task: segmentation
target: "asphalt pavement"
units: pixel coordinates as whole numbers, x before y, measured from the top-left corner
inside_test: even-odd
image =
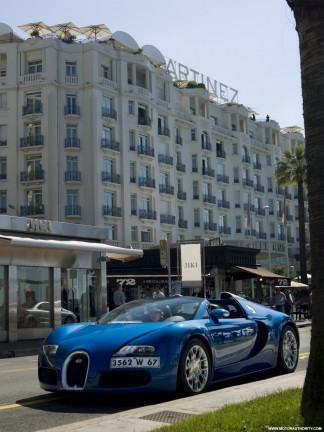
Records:
[[[306,371],[300,371],[292,374],[280,375],[262,380],[262,385],[257,381],[232,386],[215,390],[199,395],[173,400],[159,404],[152,405],[103,416],[93,419],[57,427],[46,429],[46,432],[113,432],[117,430],[120,432],[144,432],[153,430],[162,426],[172,424],[189,418],[195,415],[201,414],[219,409],[228,404],[238,403],[271,393],[293,387],[303,387]],[[22,341],[11,343],[0,343],[0,358],[13,357],[32,355],[37,355],[41,346],[42,340],[35,340],[31,341]],[[297,321],[298,327],[311,326],[311,321]]]

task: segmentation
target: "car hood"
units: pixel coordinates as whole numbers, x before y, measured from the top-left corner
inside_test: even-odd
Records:
[[[64,357],[75,351],[85,351],[89,353],[98,355],[103,354],[111,354],[126,344],[131,342],[137,338],[141,337],[153,332],[157,334],[166,328],[178,324],[172,323],[162,323],[119,323],[97,324],[92,323],[78,324],[72,324],[68,326],[59,327],[50,334],[44,342],[44,345],[51,344],[59,346],[57,354]]]

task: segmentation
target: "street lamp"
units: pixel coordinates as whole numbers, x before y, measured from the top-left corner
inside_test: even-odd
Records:
[[[269,214],[270,210],[269,205],[266,205],[262,207],[264,208],[262,209],[267,210],[267,230],[268,234],[267,239],[268,239],[267,243],[268,251],[268,263],[269,271],[271,271],[271,263],[270,246],[270,240],[269,242],[270,237],[270,233],[269,218]]]

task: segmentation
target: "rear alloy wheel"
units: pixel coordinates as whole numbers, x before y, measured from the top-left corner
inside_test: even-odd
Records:
[[[69,324],[74,323],[74,321],[73,317],[69,316],[68,315],[65,319],[64,324]]]
[[[197,339],[193,339],[186,345],[181,355],[179,366],[178,384],[180,390],[187,394],[194,395],[202,393],[208,388],[211,377],[211,362],[209,353],[204,343]]]
[[[298,353],[299,349],[298,344],[298,339],[296,331],[292,326],[288,325],[283,329],[280,339],[278,354],[277,368],[279,372],[287,373],[294,372],[297,366],[298,362]]]

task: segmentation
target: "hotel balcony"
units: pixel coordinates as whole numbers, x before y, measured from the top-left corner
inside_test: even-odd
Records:
[[[174,195],[174,186],[164,185],[166,184],[160,184],[159,187],[159,192],[164,194],[173,195]]]
[[[42,114],[43,112],[43,106],[41,102],[39,101],[34,101],[36,102],[31,102],[26,105],[22,107],[22,115],[24,116],[31,115],[35,115]]]
[[[65,174],[65,182],[77,182],[77,183],[81,182],[81,172],[79,171],[66,171]]]
[[[117,120],[117,114],[116,110],[115,110],[111,108],[106,108],[102,107],[102,117],[113,119],[113,120]]]
[[[162,214],[160,216],[160,223],[166,224],[175,225],[175,216],[172,215]]]
[[[36,136],[31,136],[20,138],[20,148],[23,149],[31,147],[37,147],[44,146],[44,137],[43,135],[40,135]]]
[[[81,206],[77,205],[67,205],[69,206],[65,206],[65,216],[68,217],[80,217],[81,215]]]
[[[103,205],[102,208],[102,212],[103,216],[121,217],[121,208],[119,207],[112,207],[105,205]]]
[[[105,150],[109,150],[117,152],[120,152],[120,143],[115,141],[116,140],[101,138],[101,148]]]
[[[138,183],[140,187],[156,188],[155,187],[155,179],[142,177],[139,177],[139,179]]]
[[[44,179],[44,171],[43,169],[39,169],[35,171],[29,171],[31,172],[26,171],[22,171],[20,174],[20,181],[22,182],[39,181],[43,181]]]
[[[120,179],[120,175],[118,174],[114,174],[107,172],[103,171],[102,174],[102,180],[103,182],[107,182],[116,184],[120,184],[121,183]]]
[[[36,205],[31,205],[21,206],[20,211],[20,215],[23,216],[44,216],[45,212],[45,208],[43,204],[40,204]]]
[[[67,116],[73,116],[80,117],[80,107],[76,105],[68,105],[64,107],[64,115]]]
[[[75,137],[68,137],[70,138],[65,138],[65,148],[71,148],[80,149],[80,139]]]
[[[142,219],[153,220],[157,220],[157,212],[152,210],[146,210],[140,209],[139,212],[139,218]]]

